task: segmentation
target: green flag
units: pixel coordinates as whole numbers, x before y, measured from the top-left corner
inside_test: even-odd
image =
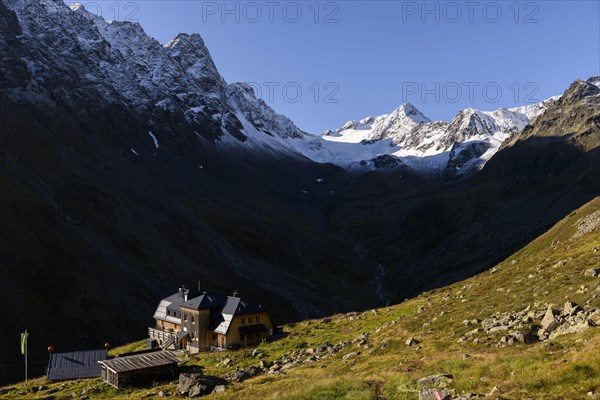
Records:
[[[26,330],[24,333],[21,333],[21,353],[24,354],[25,354],[25,349],[26,347],[28,334]]]

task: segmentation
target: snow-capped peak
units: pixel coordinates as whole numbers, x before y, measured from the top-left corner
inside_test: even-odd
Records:
[[[413,105],[409,102],[403,104],[391,113],[390,115],[394,116],[398,118],[404,118],[404,117],[408,118],[417,124],[431,122],[431,120],[427,117]]]
[[[85,10],[85,8],[82,3],[72,3],[69,7],[72,11],[77,12],[75,11]]]

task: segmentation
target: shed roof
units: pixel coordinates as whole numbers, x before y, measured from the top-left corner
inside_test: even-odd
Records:
[[[48,380],[62,380],[87,378],[100,376],[100,368],[99,361],[106,360],[107,356],[106,350],[89,350],[85,351],[81,351],[62,353],[52,353],[48,365]]]
[[[104,365],[109,369],[117,373],[138,370],[155,367],[177,364],[179,361],[175,355],[168,351],[156,351],[158,352],[147,353],[114,358],[97,362]]]

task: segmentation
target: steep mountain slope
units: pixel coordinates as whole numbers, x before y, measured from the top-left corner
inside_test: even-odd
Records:
[[[514,399],[588,399],[600,395],[600,328],[593,326],[600,324],[600,278],[589,271],[600,270],[600,196],[572,213],[538,238],[490,270],[454,285],[431,291],[398,305],[359,313],[337,314],[321,320],[310,320],[284,326],[287,337],[271,343],[260,344],[256,353],[252,349],[185,357],[181,371],[193,372],[201,369],[204,374],[232,380],[222,393],[207,394],[206,399],[356,399],[416,399],[420,390],[419,379],[439,373],[450,374],[452,379],[441,379],[447,386],[439,390],[448,392],[454,400],[484,397]],[[180,398],[176,384],[162,383],[140,388],[114,389],[99,379],[49,384],[40,379],[25,386],[13,386],[1,398],[10,398],[20,392],[32,398],[44,398],[50,393],[58,398],[85,390],[96,398],[146,398],[162,391],[167,398]],[[555,336],[540,340],[537,335],[547,316],[550,305],[553,315]],[[141,342],[115,350],[113,354],[143,347]]]

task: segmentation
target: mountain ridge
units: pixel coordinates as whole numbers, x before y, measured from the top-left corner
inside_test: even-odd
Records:
[[[58,56],[45,52],[43,57],[34,53],[18,61],[36,79],[38,90],[31,94],[48,98],[44,72],[47,67],[34,59],[52,60],[51,67],[63,71],[70,68],[106,102],[125,102],[141,113],[173,113],[182,115],[194,134],[225,146],[256,141],[257,145],[247,144],[255,151],[287,152],[294,157],[306,157],[318,163],[330,163],[352,170],[365,171],[376,169],[384,171],[396,168],[410,168],[427,176],[444,180],[469,175],[481,168],[497,150],[506,138],[523,128],[545,109],[554,98],[533,105],[487,112],[470,109],[461,110],[451,122],[431,121],[411,104],[401,105],[391,113],[346,123],[343,127],[320,136],[304,133],[288,118],[277,113],[261,99],[257,99],[251,87],[244,83],[227,83],[219,73],[200,35],[180,33],[163,45],[146,34],[138,23],[113,21],[109,22],[89,12],[79,2],[67,7],[64,3],[51,1],[36,3],[36,13],[43,13],[63,30],[69,31],[70,25],[78,27],[75,34],[65,35],[55,28],[48,28],[46,33],[36,31],[40,15],[32,19],[22,0],[11,0],[8,4],[21,20],[20,25],[31,35],[39,37],[53,36],[52,42],[62,43],[62,48],[55,53],[59,56],[70,48],[80,57],[68,68]],[[160,143],[162,135],[174,135],[161,132],[161,123],[148,119],[148,128]],[[51,92],[62,89],[50,87]]]
[[[426,174],[438,173],[450,179],[459,175],[468,175],[481,168],[495,153],[507,138],[524,128],[545,110],[554,101],[561,96],[556,96],[538,103],[509,109],[501,108],[494,111],[481,111],[470,108],[462,110],[449,122],[441,121],[432,121],[410,104],[406,103],[413,115],[419,115],[416,120],[402,118],[397,110],[402,110],[404,105],[389,114],[348,121],[344,126],[333,131],[327,131],[321,136],[326,140],[374,145],[381,141],[389,140],[389,149],[382,147],[376,148],[389,157],[394,157],[400,162],[396,165],[405,164]],[[369,152],[365,152],[365,159],[355,161],[360,166],[374,167],[369,157]],[[382,154],[371,154],[372,158]]]

